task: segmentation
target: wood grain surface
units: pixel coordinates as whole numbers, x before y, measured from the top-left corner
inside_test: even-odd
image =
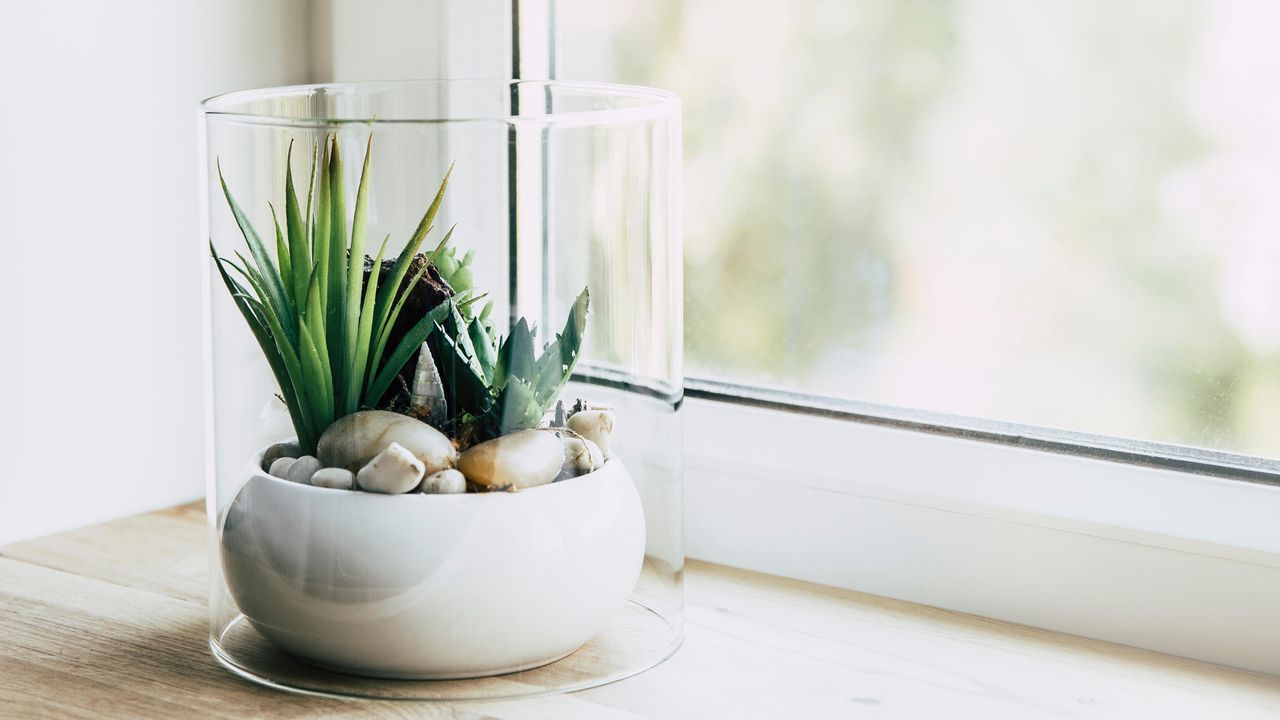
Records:
[[[740,718],[1280,718],[1280,679],[866,595],[694,562],[687,567],[687,643],[671,660],[632,679],[577,693],[536,699],[455,704],[332,700],[273,691],[232,676],[213,661],[207,646],[206,539],[202,506],[189,505],[0,548],[0,717],[259,718],[330,717],[503,719]]]

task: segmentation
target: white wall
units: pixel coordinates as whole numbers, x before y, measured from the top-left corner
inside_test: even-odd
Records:
[[[510,70],[510,31],[508,22],[512,0],[313,0],[309,7],[312,26],[312,82],[414,79],[445,77],[469,79],[507,77]]]
[[[203,250],[198,225],[197,103],[205,97],[230,90],[309,82],[438,77],[501,77],[509,71],[509,0],[222,0],[210,2],[159,0],[64,1],[0,3],[0,260],[0,544],[197,499],[204,494],[199,264]]]
[[[304,0],[223,0],[191,3],[166,0],[83,1],[0,3],[0,315],[0,544],[199,498],[204,489],[200,357],[196,103],[205,96],[232,89],[307,81],[310,22]]]

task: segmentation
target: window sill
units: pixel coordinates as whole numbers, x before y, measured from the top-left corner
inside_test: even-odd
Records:
[[[435,706],[444,716],[467,719],[643,717],[835,718],[870,710],[899,717],[953,716],[999,718],[1088,715],[1092,717],[1164,716],[1262,718],[1280,711],[1280,684],[1271,678],[1192,661],[694,561],[688,567],[687,641],[671,660],[632,679],[579,693],[528,700]],[[207,652],[205,525],[201,506],[191,505],[0,548],[0,605],[15,610],[1,616],[0,661],[6,668],[0,706],[22,716],[83,714],[107,706],[126,707],[132,717],[172,717],[176,707],[191,716],[399,715],[411,705],[338,701],[267,691],[244,682],[217,667]]]

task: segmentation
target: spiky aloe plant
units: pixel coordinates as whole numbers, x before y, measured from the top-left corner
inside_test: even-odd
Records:
[[[304,453],[313,454],[318,436],[336,419],[376,404],[434,326],[424,316],[387,353],[391,329],[421,272],[398,294],[411,261],[430,231],[448,183],[449,172],[403,251],[380,282],[387,238],[383,242],[366,280],[364,271],[372,135],[366,148],[350,232],[347,228],[341,153],[335,137],[327,138],[322,156],[314,149],[304,214],[293,182],[290,145],[285,180],[285,226],[283,231],[273,206],[277,263],[231,192],[218,166],[224,196],[248,247],[249,258],[237,251],[235,260],[219,256],[211,243],[209,248],[223,281],[253,333],[277,381]],[[437,254],[448,241],[447,234]]]
[[[536,426],[557,399],[571,376],[579,356],[589,305],[589,293],[585,288],[572,306],[563,331],[539,353],[535,350],[535,331],[523,317],[519,319],[505,340],[496,341],[481,316],[467,317],[465,309],[451,299],[430,313],[427,318],[433,325],[427,340],[437,361],[459,434],[465,443],[495,437],[514,430]]]

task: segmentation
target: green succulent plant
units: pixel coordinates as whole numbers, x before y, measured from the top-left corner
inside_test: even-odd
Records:
[[[428,315],[433,324],[427,340],[438,365],[450,410],[458,425],[457,431],[465,443],[492,438],[514,430],[536,426],[554,404],[571,376],[579,356],[589,305],[589,293],[585,288],[573,304],[563,330],[537,353],[535,341],[536,329],[521,317],[505,339],[496,339],[485,323],[484,314],[468,318],[463,307],[451,299]]]
[[[349,233],[347,227],[341,155],[335,137],[327,138],[322,154],[314,149],[304,213],[293,180],[290,145],[285,180],[284,230],[272,206],[276,245],[275,259],[232,194],[218,167],[224,196],[248,247],[249,258],[237,251],[234,259],[219,256],[211,241],[210,250],[218,272],[257,341],[275,377],[304,453],[314,454],[317,438],[335,420],[365,407],[374,407],[435,325],[423,317],[390,348],[391,329],[413,287],[431,262],[405,284],[408,267],[430,230],[448,184],[449,172],[403,251],[382,278],[387,239],[383,241],[366,280],[364,271],[372,136],[366,149]],[[447,234],[435,253],[439,255],[449,240]]]

